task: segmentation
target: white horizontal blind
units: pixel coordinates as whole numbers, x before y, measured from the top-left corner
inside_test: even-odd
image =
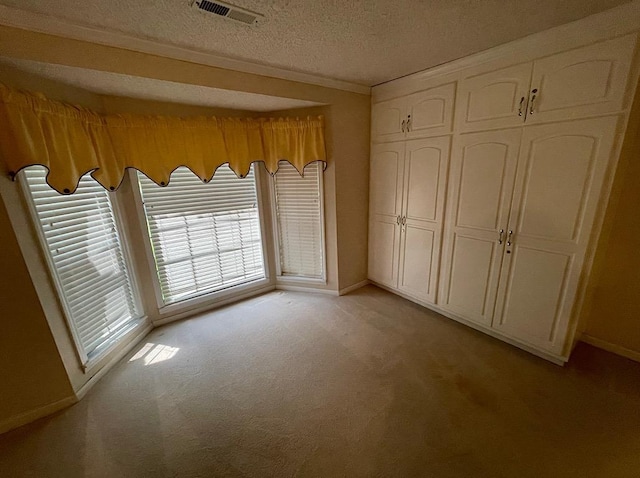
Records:
[[[281,161],[274,180],[276,203],[276,211],[280,261],[280,270],[282,275],[309,278],[324,278],[324,254],[321,197],[321,176],[322,172],[320,163],[313,163],[307,166],[304,171],[304,177],[300,176],[296,169],[289,162]]]
[[[227,165],[219,167],[210,183],[204,183],[187,168],[182,167],[173,172],[168,186],[160,187],[140,173],[138,174],[163,302],[167,304],[265,277],[263,254],[255,179],[253,167],[247,177],[240,179]]]
[[[78,346],[85,362],[100,351],[102,346],[111,343],[130,328],[140,316],[108,192],[88,175],[81,179],[76,192],[71,195],[61,195],[45,184],[46,172],[43,168],[28,168],[23,171],[36,220],[41,231],[62,301]]]

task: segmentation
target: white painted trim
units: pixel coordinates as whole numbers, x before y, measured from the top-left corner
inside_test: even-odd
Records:
[[[611,343],[607,341],[591,336],[587,334],[582,334],[579,340],[583,342],[593,346],[615,354],[629,359],[640,363],[640,352],[632,350],[616,344]]]
[[[301,277],[281,275],[276,277],[276,285],[295,285],[315,287],[319,287],[328,285],[326,279],[317,278]]]
[[[278,283],[275,287],[276,290],[290,291],[295,292],[301,292],[318,293],[327,295],[338,296],[339,292],[335,290],[315,287],[309,286],[310,287],[301,286],[297,286]]]
[[[273,285],[273,281],[265,277],[233,285],[226,288],[202,294],[183,300],[168,304],[159,308],[159,315],[163,317],[175,315],[202,307],[208,307],[208,304],[213,304],[224,300],[230,297],[234,297],[247,291],[251,291],[257,288],[269,287]]]
[[[366,280],[354,284],[345,288],[339,290],[338,295],[342,296],[354,291],[367,285],[371,283],[368,279],[364,279]]]
[[[273,284],[270,283],[264,287],[254,288],[243,293],[235,294],[227,298],[208,303],[191,309],[190,310],[166,316],[160,319],[153,321],[153,325],[156,327],[197,315],[201,313],[214,310],[222,306],[228,305],[246,299],[272,291],[276,288]]]
[[[145,53],[194,63],[252,74],[309,84],[367,95],[370,95],[371,87],[349,82],[252,62],[217,55],[203,50],[189,49],[172,44],[140,38],[115,31],[75,23],[48,15],[28,11],[8,6],[0,5],[0,24],[41,33]]]
[[[470,321],[444,310],[439,307],[396,290],[378,283],[371,281],[371,283],[385,290],[431,310],[445,317],[484,333],[492,337],[516,347],[557,365],[563,366],[568,361],[568,357],[554,354],[537,348],[526,343],[518,341],[493,329],[477,323]]]
[[[153,329],[153,325],[151,323],[147,323],[137,334],[130,338],[126,339],[127,343],[116,353],[111,356],[105,364],[96,363],[95,365],[89,367],[85,373],[89,375],[93,373],[90,379],[83,384],[75,393],[78,400],[81,400],[92,387],[125,356]],[[118,344],[122,346],[122,343]]]
[[[79,400],[73,395],[60,400],[32,410],[10,418],[0,423],[0,434],[4,433],[32,422],[75,404]]]

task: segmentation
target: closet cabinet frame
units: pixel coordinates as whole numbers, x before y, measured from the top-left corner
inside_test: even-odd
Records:
[[[619,40],[626,36],[633,47],[629,53],[629,70],[626,80],[626,86],[619,90],[619,105],[598,111],[587,111],[583,108],[576,117],[589,117],[618,116],[619,120],[615,134],[612,152],[605,171],[601,194],[593,214],[593,228],[588,233],[583,261],[563,343],[552,352],[482,324],[465,318],[426,301],[418,299],[395,288],[380,284],[385,288],[436,311],[448,317],[558,364],[566,362],[572,348],[579,338],[583,325],[580,320],[584,306],[588,303],[591,292],[587,287],[593,264],[596,247],[599,241],[613,181],[622,148],[622,140],[627,129],[630,111],[638,81],[640,67],[637,37],[640,27],[640,3],[636,2],[600,14],[520,40],[460,60],[375,87],[373,93],[373,104],[423,89],[425,84],[452,82],[463,82],[465,78],[528,62],[533,65],[536,60],[540,62],[549,58],[596,44]],[[464,133],[464,129],[460,127],[461,117],[458,110],[462,90],[458,88],[453,134],[455,138]],[[552,124],[559,121],[559,117],[539,115],[528,124]],[[562,119],[576,119],[573,114]],[[513,128],[522,129],[522,123]],[[451,206],[447,203],[447,216]],[[617,32],[615,37],[610,32]]]

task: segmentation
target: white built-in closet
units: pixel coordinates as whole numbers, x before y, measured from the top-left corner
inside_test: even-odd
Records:
[[[637,79],[638,35],[633,26],[610,28],[615,19],[601,15],[373,88],[370,202],[369,277],[374,283],[558,363],[567,360],[574,340],[574,330],[601,225]]]

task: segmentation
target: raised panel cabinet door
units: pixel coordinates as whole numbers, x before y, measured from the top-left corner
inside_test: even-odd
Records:
[[[444,309],[450,311],[463,318],[489,326],[492,320],[505,239],[514,184],[520,141],[521,129],[462,135],[453,142],[446,217],[438,303]]]
[[[377,103],[372,106],[372,112],[371,116],[372,126],[372,141],[377,142],[396,141],[404,139],[405,133],[407,115],[406,108],[406,97],[402,97]]]
[[[405,160],[404,216],[401,238],[400,256],[399,289],[419,299],[435,303],[438,278],[447,171],[449,161],[450,139],[448,136],[407,142]]]
[[[368,254],[369,260],[368,271],[370,280],[392,288],[397,288],[398,276],[398,258],[400,235],[400,226],[396,221],[386,217],[371,220],[369,227],[369,249]]]
[[[518,340],[560,355],[565,352],[567,333],[585,258],[610,161],[618,117],[606,117],[529,127],[524,130],[510,222],[512,246],[506,249],[500,280],[498,299],[493,327]]]
[[[401,215],[404,165],[405,143],[389,143],[388,144],[374,145],[371,150],[370,173],[370,215],[381,215],[395,217]]]
[[[407,96],[407,112],[409,121],[407,128],[407,139],[429,136],[434,136],[451,133],[455,93],[455,82],[426,90]]]
[[[402,210],[404,175],[404,165],[405,143],[401,143],[386,143],[373,146],[371,152],[370,176],[369,267],[369,278],[374,281],[390,287],[397,288],[400,232],[400,221]]]
[[[638,35],[632,34],[554,55],[535,61],[531,85],[531,96],[526,123],[563,120],[618,111],[622,109],[627,85],[627,80]],[[533,89],[537,90],[533,101]]]
[[[459,126],[462,131],[475,131],[508,127],[521,125],[525,118],[532,63],[526,63],[466,78],[461,82],[456,115]]]

